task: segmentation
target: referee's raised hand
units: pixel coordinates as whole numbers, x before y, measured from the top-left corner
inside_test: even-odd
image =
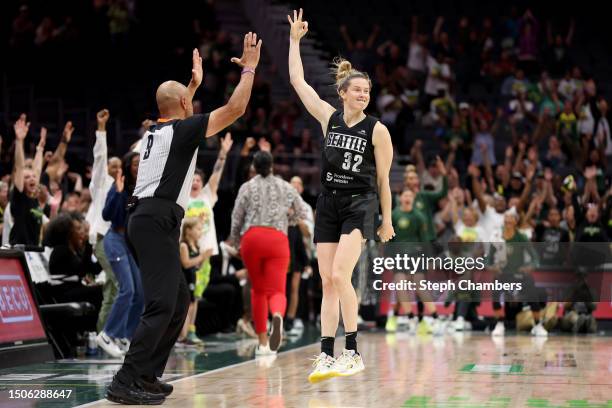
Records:
[[[199,53],[198,49],[194,49],[192,52],[192,76],[190,81],[188,85],[188,89],[192,95],[193,95],[202,82],[203,78],[202,58]]]
[[[257,34],[250,32],[245,35],[244,40],[243,53],[241,58],[231,58],[231,61],[235,63],[244,68],[255,69],[258,64],[260,56],[260,51],[262,43],[262,40],[257,41]]]

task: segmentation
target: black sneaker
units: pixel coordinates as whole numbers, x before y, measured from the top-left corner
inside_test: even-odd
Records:
[[[294,319],[289,318],[285,318],[283,323],[285,332],[289,332],[293,329],[294,325]]]
[[[272,351],[277,351],[279,348],[282,341],[283,323],[283,317],[279,314],[274,314],[272,320],[272,324],[270,336],[269,341],[269,346]]]
[[[143,378],[139,382],[143,389],[148,392],[156,394],[162,394],[167,397],[173,392],[173,385],[161,381],[157,378],[153,381],[148,381]]]
[[[161,393],[153,393],[145,390],[142,385],[137,382],[132,382],[129,386],[119,381],[116,376],[115,376],[112,382],[107,389],[106,399],[112,402],[127,405],[161,405],[165,400],[165,396]]]

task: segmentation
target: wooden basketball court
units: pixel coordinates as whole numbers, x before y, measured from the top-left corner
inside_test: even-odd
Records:
[[[308,384],[306,377],[310,369],[310,358],[318,353],[319,345],[315,344],[280,353],[276,358],[256,359],[174,381],[175,391],[165,402],[165,407],[216,407],[223,408],[246,407],[528,407],[612,407],[612,338],[600,336],[579,337],[565,336],[554,336],[547,339],[533,338],[527,335],[509,336],[495,341],[486,334],[456,334],[438,338],[429,336],[423,337],[405,334],[364,333],[359,335],[359,346],[366,365],[366,371],[353,377],[337,378],[315,385]],[[118,406],[103,400],[86,405],[100,407]],[[343,345],[337,343],[336,352]]]

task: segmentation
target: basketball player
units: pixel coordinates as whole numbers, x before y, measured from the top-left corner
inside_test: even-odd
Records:
[[[364,370],[364,364],[357,350],[357,330],[358,304],[355,290],[351,283],[351,275],[360,256],[362,240],[379,238],[383,243],[395,236],[391,219],[391,193],[389,183],[389,174],[393,152],[390,134],[386,127],[374,118],[364,113],[370,99],[371,82],[366,74],[353,69],[349,61],[337,60],[335,65],[336,87],[343,106],[340,111],[320,98],[313,88],[305,82],[299,48],[300,40],[308,30],[308,23],[302,20],[303,12],[301,8],[299,13],[294,10],[293,19],[288,15],[290,26],[289,69],[291,83],[308,111],[320,123],[324,136],[321,170],[322,192],[317,201],[314,238],[317,248],[319,268],[322,280],[323,294],[321,310],[321,353],[314,362],[314,370],[308,377],[312,383],[336,376],[349,376]],[[341,306],[346,342],[344,351],[338,359],[334,359],[334,340],[339,320],[339,306]],[[382,225],[379,226],[379,196],[382,210]]]
[[[172,391],[172,386],[160,381],[171,350],[181,331],[189,307],[189,293],[186,282],[182,275],[179,251],[179,231],[191,188],[199,145],[203,137],[213,136],[243,115],[250,97],[256,67],[260,56],[261,40],[257,41],[257,34],[249,33],[244,36],[244,48],[242,57],[231,60],[243,68],[241,78],[227,104],[208,114],[193,114],[192,99],[202,80],[202,60],[197,50],[193,50],[192,79],[187,87],[175,81],[164,82],[157,88],[156,99],[161,118],[144,134],[138,174],[133,196],[130,200],[130,214],[128,224],[128,234],[140,266],[145,302],[145,308],[123,363],[107,390],[106,398],[115,403],[148,405],[161,404]]]

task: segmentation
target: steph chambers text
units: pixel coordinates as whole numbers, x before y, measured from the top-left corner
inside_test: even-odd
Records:
[[[470,291],[522,291],[522,282],[501,282],[497,280],[490,282],[474,282],[470,280],[465,280],[453,281],[449,280],[445,281],[437,281],[421,280],[417,282],[408,280],[402,280],[395,282],[384,282],[381,280],[375,280],[373,283],[374,290],[381,291],[391,290],[398,291],[453,291],[457,290]]]

